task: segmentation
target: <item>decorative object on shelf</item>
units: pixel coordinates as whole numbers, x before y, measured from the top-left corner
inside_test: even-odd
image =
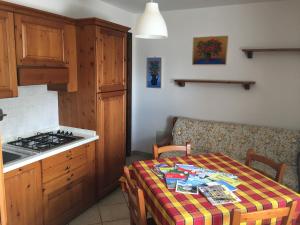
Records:
[[[194,38],[193,43],[193,63],[194,65],[201,64],[226,64],[227,49],[228,41],[228,37],[226,36],[218,36],[214,37],[200,37]]]
[[[300,48],[242,48],[241,50],[246,54],[247,58],[252,59],[253,57],[253,53],[256,52],[299,52],[300,54]]]
[[[135,37],[137,38],[150,39],[164,39],[168,37],[168,32],[167,28],[166,23],[159,10],[159,8],[158,3],[156,3],[152,0],[150,2],[146,3],[145,11],[144,12],[138,20],[135,29]]]
[[[205,83],[222,84],[235,84],[242,85],[245,90],[248,90],[252,87],[250,86],[256,84],[256,82],[254,81],[246,81],[228,80],[207,80],[203,79],[199,80],[185,79],[176,79],[174,80],[177,85],[181,87],[185,87],[185,84],[188,83]]]
[[[159,57],[153,57],[151,58],[147,58],[147,87],[150,88],[161,88],[161,58]]]

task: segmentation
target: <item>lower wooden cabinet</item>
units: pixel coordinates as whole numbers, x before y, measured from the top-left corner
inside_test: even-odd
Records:
[[[41,168],[40,162],[37,162],[13,171],[9,172],[5,174],[5,184],[6,196],[8,219],[8,225],[43,225],[42,195]]]
[[[44,225],[66,225],[70,220],[79,215],[79,213],[86,209],[94,203],[95,199],[95,147],[95,143],[90,143],[70,150],[49,158],[42,161],[42,169],[43,177],[42,181],[43,185],[43,197],[44,219]]]
[[[5,185],[6,201],[8,217],[8,225],[66,225],[68,222],[95,203],[95,141],[72,149],[62,153],[4,174],[5,180]]]

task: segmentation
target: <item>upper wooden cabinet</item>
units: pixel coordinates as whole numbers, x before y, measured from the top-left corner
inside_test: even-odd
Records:
[[[51,85],[50,90],[61,89],[62,85],[56,85],[62,83],[62,80],[67,80],[67,86],[66,91],[77,91],[77,62],[76,39],[76,30],[75,25],[70,24],[57,20],[45,19],[38,17],[24,15],[15,13],[15,22],[16,50],[17,64],[19,68],[19,79],[24,83],[20,83],[20,85],[24,85],[42,83],[47,83]],[[51,74],[61,74],[63,78],[51,76]],[[27,73],[31,75],[29,79]]]
[[[45,66],[63,66],[66,64],[65,47],[65,30],[64,25],[65,24],[49,20],[44,20],[39,18],[17,14],[15,15],[16,35],[17,59],[18,65]]]
[[[13,14],[9,12],[1,11],[0,9],[0,98],[17,97],[17,83],[16,62],[15,49],[14,26],[14,21]]]
[[[97,51],[96,55],[97,61],[97,74],[98,92],[104,92],[122,90],[126,89],[126,40],[127,42],[126,35],[128,35],[124,32],[98,27],[96,40],[97,46],[96,44]]]

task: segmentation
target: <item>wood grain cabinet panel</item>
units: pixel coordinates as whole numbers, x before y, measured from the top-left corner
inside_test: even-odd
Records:
[[[122,90],[126,89],[126,40],[126,33],[118,31],[101,28],[98,28],[97,35],[97,57],[97,68],[98,90],[100,92],[104,92]]]
[[[98,121],[98,132],[102,136],[98,142],[98,149],[96,157],[97,158],[98,188],[98,197],[106,193],[106,189],[110,191],[111,186],[115,186],[122,173],[125,162],[125,141],[126,111],[126,91],[119,91],[115,92],[102,93],[98,95],[98,107],[97,111],[99,120]]]
[[[66,63],[65,60],[65,51],[64,47],[65,43],[64,32],[64,23],[55,22],[50,20],[46,20],[34,17],[17,14],[15,14],[16,34],[17,57],[17,61],[18,65],[31,65],[38,66],[36,65],[45,66],[62,66]]]
[[[95,143],[93,142],[51,157],[42,161],[43,174],[42,178],[43,188],[44,225],[64,225],[71,221],[70,220],[79,215],[79,213],[93,204],[95,200]]]
[[[38,17],[24,15],[15,13],[14,16],[15,20],[16,52],[17,64],[21,71],[24,67],[35,68],[48,68],[48,70],[52,68],[68,68],[68,80],[66,86],[62,85],[59,83],[54,83],[47,86],[51,90],[66,90],[70,92],[77,91],[77,59],[76,36],[76,27],[72,24],[68,24],[58,20],[48,20]],[[55,71],[51,72],[55,74]]]
[[[15,49],[14,26],[14,21],[13,14],[8,12],[0,11],[0,98],[17,97],[17,83],[16,62]]]
[[[8,218],[8,225],[43,225],[42,195],[41,170],[40,162],[38,162],[12,171],[5,174],[5,183],[6,195]]]

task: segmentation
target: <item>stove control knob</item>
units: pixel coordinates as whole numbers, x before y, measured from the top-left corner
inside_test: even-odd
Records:
[[[69,136],[69,132],[67,130],[65,133],[66,136]]]
[[[71,131],[69,135],[72,136],[73,136],[73,133]]]
[[[57,134],[60,134],[62,132],[59,130],[58,129]]]

